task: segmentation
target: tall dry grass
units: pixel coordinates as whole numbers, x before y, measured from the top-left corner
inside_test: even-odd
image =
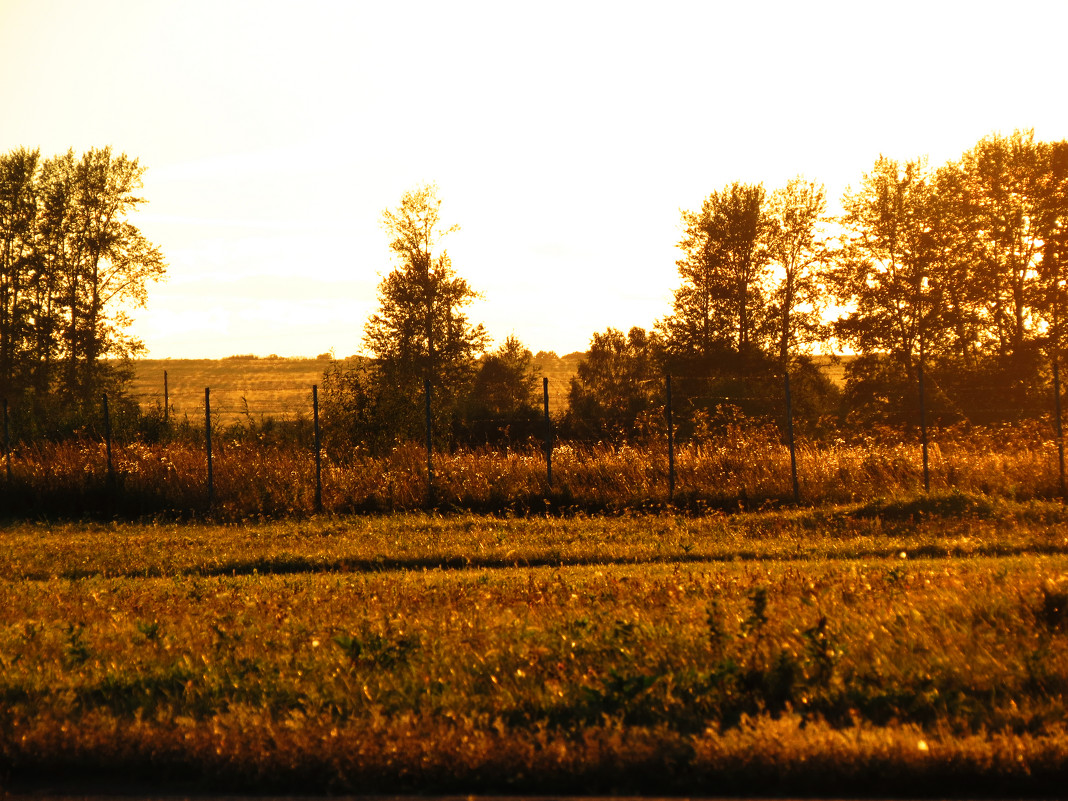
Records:
[[[399,445],[383,456],[358,451],[322,460],[322,499],[325,512],[389,512],[427,507],[493,512],[598,511],[675,507],[689,510],[753,508],[793,501],[789,452],[774,429],[756,428],[677,447],[675,453],[675,494],[669,497],[668,453],[665,445],[557,445],[552,452],[552,484],[548,482],[545,456],[537,444],[504,450],[485,447],[432,454],[433,477],[428,487],[427,454],[418,444]],[[112,474],[108,472],[104,443],[87,440],[22,445],[12,452],[10,481],[0,468],[0,495],[9,514],[212,514],[227,517],[300,515],[315,510],[315,468],[313,448],[289,442],[269,442],[250,437],[221,437],[213,445],[213,502],[209,505],[206,455],[203,445],[193,440],[156,444],[113,445]],[[931,491],[956,490],[1020,499],[1059,495],[1057,444],[1037,427],[940,431],[928,448]],[[808,504],[849,502],[906,495],[923,489],[922,450],[917,442],[901,442],[874,435],[846,440],[801,442],[796,449],[801,502]]]

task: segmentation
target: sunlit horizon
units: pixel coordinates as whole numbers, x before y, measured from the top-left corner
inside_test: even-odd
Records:
[[[547,3],[532,11],[489,3],[399,4],[192,2],[183,4],[9,0],[0,13],[0,68],[6,76],[0,149],[39,148],[43,157],[106,146],[141,160],[147,204],[132,218],[170,265],[166,282],[152,285],[132,328],[152,358],[220,358],[237,354],[344,357],[361,352],[364,321],[375,310],[378,281],[393,266],[379,217],[414,185],[437,183],[445,219],[462,227],[444,242],[457,271],[484,297],[469,310],[499,344],[514,334],[532,351],[583,352],[595,331],[651,326],[670,311],[682,209],[695,209],[709,193],[737,180],[774,189],[798,174],[825,184],[831,206],[883,155],[902,160],[926,156],[934,168],[991,134],[1031,128],[1042,142],[1068,138],[1068,107],[1058,102],[1066,75],[1060,39],[1068,7],[1054,2],[1018,3],[1008,19],[1002,5],[957,2],[900,4],[892,10],[849,3],[669,3],[656,6]]]

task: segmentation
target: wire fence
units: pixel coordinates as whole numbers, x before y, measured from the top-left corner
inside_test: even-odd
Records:
[[[609,408],[599,421],[599,432],[631,426],[636,435],[624,441],[560,436],[561,412],[553,410],[553,380],[544,377],[536,418],[476,418],[505,428],[523,421],[529,435],[524,442],[489,443],[459,451],[435,444],[434,389],[428,381],[412,404],[423,411],[425,439],[397,446],[387,456],[330,454],[320,415],[318,385],[295,386],[283,381],[260,382],[257,390],[270,398],[260,405],[246,383],[194,389],[172,385],[167,375],[159,392],[136,396],[143,408],[157,408],[172,427],[180,420],[185,439],[162,439],[152,447],[116,435],[108,396],[101,397],[99,434],[64,456],[41,443],[13,442],[13,424],[6,400],[3,409],[5,496],[10,512],[26,506],[26,495],[62,500],[63,486],[85,497],[96,486],[105,509],[132,508],[122,500],[140,496],[133,508],[154,509],[144,498],[157,491],[167,496],[161,506],[174,511],[212,512],[231,499],[230,506],[270,512],[310,512],[410,508],[537,508],[539,499],[548,507],[689,506],[852,499],[883,490],[971,489],[1023,493],[1065,497],[1065,466],[1058,371],[1054,365],[1056,390],[1046,399],[1047,415],[1031,424],[1026,437],[987,432],[965,441],[929,424],[925,389],[917,386],[914,434],[889,443],[816,441],[795,431],[796,406],[810,401],[791,388],[789,376],[779,376],[780,386],[722,392],[690,375],[643,382],[644,408],[624,414]],[[276,443],[237,434],[260,431],[276,418],[291,424],[292,436]],[[160,489],[167,481],[182,488],[181,492]],[[226,464],[220,493],[219,460]],[[740,408],[758,409],[759,414],[745,415]],[[980,466],[977,452],[989,458]]]
[[[307,419],[309,412],[309,387],[321,378],[329,362],[318,360],[251,359],[245,360],[181,360],[187,364],[135,375],[128,395],[143,410],[167,410],[176,420],[201,418],[203,411],[203,388],[211,386],[214,411],[221,425],[244,424],[251,418],[257,421],[272,419],[283,421]],[[550,412],[556,417],[567,410],[570,375],[561,377],[549,375]],[[237,368],[227,365],[229,361],[236,362]],[[167,364],[161,360],[154,364]]]

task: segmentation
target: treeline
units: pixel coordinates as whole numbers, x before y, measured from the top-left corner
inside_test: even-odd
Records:
[[[843,197],[842,236],[826,270],[827,288],[838,303],[847,304],[847,311],[834,324],[833,333],[864,356],[853,365],[846,404],[858,413],[876,411],[882,396],[895,401],[924,372],[934,408],[940,415],[982,421],[1016,413],[1050,409],[1044,385],[1064,348],[1065,260],[1068,231],[1068,142],[1034,142],[1033,134],[1017,132],[1009,137],[989,136],[956,160],[930,171],[922,161],[900,164],[881,157],[859,187]]]
[[[800,177],[770,192],[758,184],[735,183],[711,193],[698,210],[682,212],[678,286],[670,315],[646,328],[596,333],[569,391],[569,411],[556,423],[564,437],[616,440],[662,429],[667,375],[672,376],[679,434],[686,437],[753,418],[782,420],[788,375],[797,423],[812,432],[831,426],[917,423],[922,385],[928,421],[990,423],[1049,414],[1051,371],[1062,353],[1066,286],[1062,271],[1068,233],[1068,142],[1036,142],[1033,133],[1016,131],[1012,136],[990,135],[954,161],[932,169],[924,159],[901,163],[883,156],[841,200],[842,214],[829,216],[824,186]],[[443,234],[435,186],[409,192],[383,219],[399,264],[381,283],[379,312],[366,323],[365,345],[374,358],[347,372],[337,365],[325,377],[326,409],[361,443],[422,437],[424,384],[432,385],[434,428],[455,439],[492,439],[535,430],[540,394],[531,355],[515,338],[483,358],[486,331],[469,321],[463,310],[477,295],[454,271],[446,251],[435,250]],[[852,352],[843,392],[830,382],[808,354],[825,345]]]
[[[1068,142],[1036,143],[1032,133],[1016,132],[1010,136],[988,136],[959,158],[932,170],[923,159],[901,163],[884,157],[841,199],[842,215],[828,217],[824,187],[799,178],[768,194],[762,186],[736,183],[709,195],[699,211],[683,212],[679,288],[675,290],[672,312],[647,334],[643,329],[594,335],[589,359],[572,390],[571,420],[604,432],[610,419],[623,428],[639,424],[643,413],[662,404],[653,375],[679,375],[681,402],[700,418],[725,400],[754,417],[773,413],[777,377],[789,370],[802,423],[829,416],[835,424],[917,423],[921,381],[927,415],[935,423],[989,423],[1049,414],[1051,371],[1063,352],[1066,295],[1064,265],[1068,232]],[[839,399],[805,354],[826,343],[858,354],[848,363],[844,396]]]
[[[0,155],[0,395],[14,407],[24,429],[29,425],[72,426],[84,419],[90,406],[95,414],[103,391],[120,393],[129,377],[116,366],[143,350],[142,344],[127,333],[129,308],[145,304],[147,283],[162,277],[166,269],[162,254],[126,217],[145,200],[137,196],[144,170],[135,159],[113,154],[109,148],[90,150],[78,158],[73,152],[43,159],[39,150],[21,149]]]
[[[991,423],[1049,414],[1056,366],[1063,353],[1066,276],[1062,275],[1068,235],[1068,142],[1037,142],[1032,132],[987,136],[958,159],[933,169],[922,159],[902,163],[883,157],[841,199],[841,214],[830,216],[825,187],[799,177],[777,189],[737,182],[710,193],[699,209],[682,212],[677,285],[670,314],[646,327],[598,332],[568,391],[568,409],[553,421],[559,436],[579,440],[619,440],[663,433],[668,375],[678,436],[699,437],[755,420],[782,423],[789,392],[795,424],[805,433],[919,422],[921,387],[928,423]],[[75,421],[99,403],[99,393],[124,386],[115,366],[142,347],[125,332],[125,309],[144,302],[147,283],[165,272],[162,254],[125,218],[139,203],[141,166],[106,149],[45,159],[25,148],[0,157],[0,393],[17,405],[21,420]],[[466,313],[477,292],[458,274],[441,242],[455,229],[442,222],[436,186],[412,189],[381,218],[395,263],[379,286],[379,308],[364,325],[365,359],[330,364],[321,385],[323,419],[334,444],[378,450],[426,436],[426,414],[440,443],[524,442],[543,433],[540,370],[531,352],[514,336],[492,351],[487,332]],[[809,355],[823,348],[853,353],[840,390]]]

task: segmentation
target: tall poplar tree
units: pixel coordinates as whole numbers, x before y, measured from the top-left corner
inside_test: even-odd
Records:
[[[415,435],[421,418],[418,412],[424,381],[430,381],[435,395],[434,409],[442,420],[455,411],[474,373],[476,357],[484,351],[489,338],[481,324],[471,324],[464,309],[480,296],[455,271],[446,250],[438,251],[441,239],[459,226],[443,227],[436,185],[428,184],[406,192],[397,208],[384,211],[382,221],[397,265],[382,279],[379,288],[379,310],[365,324],[364,344],[374,357],[382,384],[384,404],[394,407],[391,416],[405,434]]]
[[[768,273],[766,238],[767,220],[764,211],[765,192],[761,186],[737,183],[709,195],[699,212],[682,212],[684,233],[679,245],[684,255],[677,263],[682,284],[675,292],[671,316],[660,323],[669,351],[676,356],[704,358],[719,350],[727,349],[743,355],[758,348],[766,336],[766,280]]]
[[[1065,324],[1068,313],[1068,140],[1043,145],[1043,178],[1041,186],[1042,202],[1037,222],[1042,243],[1041,248],[1040,278],[1042,287],[1041,306],[1053,352],[1060,354],[1068,343],[1065,338]]]
[[[160,250],[146,239],[127,219],[128,215],[146,201],[137,195],[144,170],[135,159],[129,159],[125,154],[114,156],[109,148],[89,150],[74,169],[71,227],[75,257],[67,274],[69,297],[69,328],[66,338],[69,390],[82,397],[91,395],[101,382],[102,359],[106,356],[128,357],[143,350],[142,343],[124,333],[130,321],[124,306],[144,306],[148,282],[162,277],[166,268]]]
[[[40,266],[35,245],[39,189],[36,180],[39,163],[39,152],[22,148],[0,156],[0,392],[7,398],[18,387],[26,382],[30,368],[34,323],[39,315],[35,305],[34,285],[39,282]]]
[[[946,335],[941,268],[943,222],[924,160],[901,163],[881,156],[856,191],[848,191],[843,199],[844,212],[841,222],[846,231],[839,259],[831,276],[838,302],[852,309],[836,322],[836,336],[861,352],[886,352],[896,359],[909,375],[915,375],[917,361],[940,347]]]
[[[826,211],[826,195],[823,185],[797,177],[789,181],[786,186],[773,192],[768,201],[768,254],[771,261],[778,269],[778,279],[771,290],[772,314],[775,321],[778,355],[781,364],[788,365],[793,347],[819,341],[827,336],[822,314],[826,301],[824,288],[821,281],[822,271],[828,261],[828,251],[820,230]]]
[[[988,329],[996,339],[996,351],[1002,356],[1021,352],[1034,332],[1034,296],[1041,245],[1038,222],[1041,211],[1041,154],[1031,132],[1016,131],[1010,136],[990,135],[961,157],[961,168],[976,201],[972,210],[976,220],[975,231],[981,268],[976,275],[987,301],[984,311]]]
[[[72,152],[41,161],[38,152],[22,149],[0,156],[0,384],[7,398],[33,397],[35,406],[58,398],[68,413],[84,402],[96,402],[99,390],[115,387],[114,361],[136,354],[144,346],[128,334],[129,310],[145,304],[148,284],[165,276],[166,266],[159,248],[148,241],[127,217],[146,201],[137,195],[144,170],[137,161],[104,148],[90,150],[79,159]]]

